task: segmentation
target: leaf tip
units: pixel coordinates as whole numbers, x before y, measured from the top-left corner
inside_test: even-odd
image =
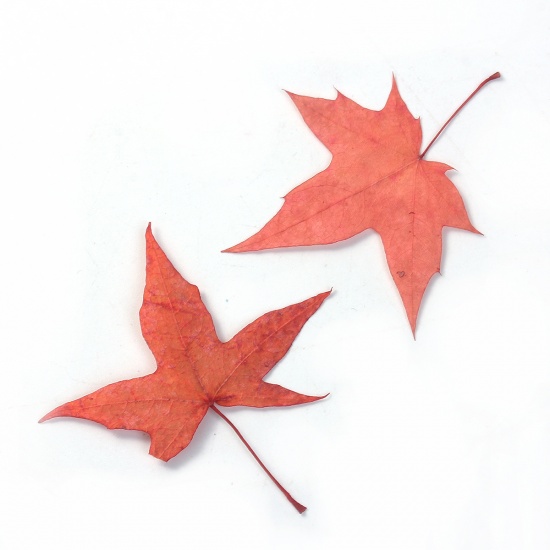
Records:
[[[223,253],[231,253],[254,252],[265,249],[258,243],[259,240],[261,243],[261,239],[257,239],[258,234],[256,234],[233,246],[228,248],[221,251]],[[266,249],[273,248],[273,247],[268,246],[264,248]]]
[[[396,77],[394,72],[392,70],[392,75],[391,82],[392,82],[391,86],[391,90],[390,95],[391,93],[392,92],[398,92],[397,81]]]
[[[324,300],[329,296],[330,296],[333,290],[333,288],[331,288],[331,289],[320,294],[318,295]]]
[[[57,412],[59,408],[59,407],[51,411],[45,415],[39,420],[38,419],[38,423],[42,423],[55,417],[60,416]]]
[[[316,402],[322,400],[326,398],[330,395],[330,392],[320,396],[315,396],[305,395],[304,393],[304,397],[301,401],[287,405],[282,405],[284,406],[301,405],[305,405]]]
[[[239,245],[235,245],[233,246],[220,251],[222,252],[220,253],[236,253],[242,251],[240,250],[239,249]]]
[[[409,322],[413,338],[416,342],[416,320],[417,322],[416,316],[413,318],[409,318]]]
[[[319,294],[305,301],[306,302],[310,302],[308,303],[314,304],[315,312],[330,295],[332,292],[332,287],[330,290]]]
[[[484,234],[478,230],[473,226],[471,226],[471,232],[478,235],[484,236]]]
[[[296,102],[296,98],[302,97],[299,95],[284,89],[283,90],[289,97],[293,102]]]
[[[391,87],[389,95],[385,105],[382,110],[383,111],[393,106],[394,108],[399,105],[407,107],[401,97],[397,84],[396,78],[394,73],[392,73],[392,80]]]

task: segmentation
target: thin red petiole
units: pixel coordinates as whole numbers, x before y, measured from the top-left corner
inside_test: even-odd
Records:
[[[210,408],[224,420],[234,431],[262,468],[270,478],[300,514],[302,514],[307,508],[295,500],[290,494],[271,473],[263,463],[236,427],[213,403]]]
[[[420,155],[419,159],[422,159],[433,144],[453,119],[460,111],[479,91],[483,87],[488,83],[493,80],[500,78],[501,76],[499,72],[497,72],[492,75],[484,80],[457,109],[442,127],[425,149]]]

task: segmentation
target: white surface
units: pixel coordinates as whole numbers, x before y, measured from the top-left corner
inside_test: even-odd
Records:
[[[548,145],[550,141],[550,4],[546,1],[433,0],[272,2],[128,1],[2,1],[0,8],[0,160],[2,244],[0,432],[0,547],[8,549],[188,548],[293,549],[371,548],[378,550],[540,550],[550,548],[550,293]],[[307,128],[283,90],[334,98],[333,86],[365,106],[380,108],[388,95],[392,71],[411,111],[422,119],[425,144],[479,82],[497,70],[503,74],[470,103],[431,150],[428,157],[457,167],[454,180],[482,237],[455,230],[445,231],[443,277],[434,277],[423,304],[415,343],[385,263],[380,238],[371,231],[338,246],[236,255],[218,253],[258,230],[280,207],[282,195],[327,165],[330,155]],[[138,312],[144,280],[144,231],[149,220],[161,245],[186,278],[199,286],[224,340],[265,311],[290,304],[333,287],[334,293],[307,325],[269,379],[308,393],[332,392],[326,401],[300,408],[226,411],[288,489],[310,509],[300,517],[283,498],[226,425],[209,414],[191,445],[168,465],[147,455],[148,437],[138,432],[113,432],[89,422],[66,419],[39,425],[36,420],[54,407],[115,381],[152,372],[155,363],[139,331]]]

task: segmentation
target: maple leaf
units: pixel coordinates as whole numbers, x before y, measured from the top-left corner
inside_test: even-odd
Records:
[[[331,163],[325,170],[298,186],[285,196],[282,208],[261,230],[241,243],[223,252],[242,252],[292,246],[330,244],[347,239],[370,228],[379,233],[382,239],[390,271],[402,299],[414,335],[421,300],[430,278],[440,270],[443,225],[479,233],[471,224],[458,191],[445,174],[451,167],[442,163],[423,160],[425,154],[443,130],[469,100],[488,82],[501,76],[496,73],[483,82],[454,113],[424,151],[420,153],[422,137],[420,121],[413,117],[400,95],[394,78],[386,105],[380,112],[364,108],[338,92],[335,101],[289,94],[308,126],[333,155]]]
[[[270,473],[234,425],[216,406],[280,407],[312,402],[326,397],[307,396],[262,380],[283,357],[303,326],[331,292],[326,292],[299,303],[263,315],[244,328],[225,344],[218,339],[211,316],[202,301],[197,287],[187,282],[176,270],[155,240],[149,223],[146,233],[146,282],[140,316],[142,333],[156,360],[157,368],[153,374],[111,384],[81,398],[58,407],[43,417],[40,422],[57,417],[75,417],[95,421],[111,429],[139,430],[148,433],[151,439],[150,454],[166,462],[188,446],[205,414],[210,408],[230,425],[266,472],[300,513],[305,510]]]

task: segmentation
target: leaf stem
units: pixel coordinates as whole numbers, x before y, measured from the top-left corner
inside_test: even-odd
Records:
[[[484,86],[491,81],[497,79],[501,77],[500,73],[496,72],[484,80],[457,109],[442,127],[425,149],[420,155],[419,159],[423,159],[427,152],[444,130],[455,117],[462,109],[480,90]]]
[[[224,420],[234,431],[262,468],[288,500],[301,515],[307,508],[295,500],[290,494],[271,473],[245,439],[237,428],[213,403],[210,408]]]

